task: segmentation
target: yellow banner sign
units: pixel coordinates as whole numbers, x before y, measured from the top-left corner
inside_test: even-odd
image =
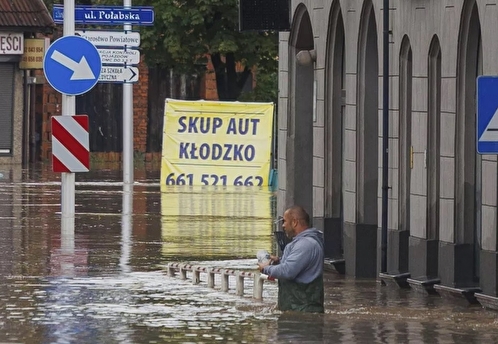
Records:
[[[267,186],[269,181],[273,117],[273,103],[254,103],[203,101],[186,101],[167,99],[165,106],[165,115],[163,137],[163,148],[161,175],[161,185],[206,185]]]
[[[24,40],[24,53],[20,62],[19,69],[43,69],[43,58],[45,53],[47,41],[43,38],[30,38]]]

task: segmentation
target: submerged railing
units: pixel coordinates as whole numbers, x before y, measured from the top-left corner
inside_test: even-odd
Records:
[[[191,272],[192,284],[199,284],[201,281],[200,277],[201,273],[205,273],[207,276],[207,286],[210,288],[215,288],[215,275],[221,275],[221,291],[225,292],[229,292],[229,280],[230,276],[235,277],[236,285],[236,295],[240,296],[244,296],[244,286],[245,278],[253,278],[253,298],[257,300],[263,300],[263,286],[265,281],[276,281],[269,276],[264,274],[235,270],[219,268],[214,268],[195,266],[189,264],[175,263],[168,263],[168,276],[174,277],[178,271],[180,279],[185,280],[187,279],[187,272]]]

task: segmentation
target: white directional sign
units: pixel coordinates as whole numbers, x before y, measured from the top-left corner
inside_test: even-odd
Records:
[[[125,83],[133,83],[138,81],[139,76],[139,72],[137,67],[112,66],[102,66],[101,73],[99,78],[99,82]]]
[[[98,82],[117,83],[133,83],[138,81],[139,73],[137,67],[130,67],[127,65],[137,65],[140,61],[140,54],[139,50],[131,49],[140,46],[140,33],[131,31],[97,31],[79,30],[74,33],[89,41],[97,47],[103,65]]]
[[[135,65],[139,63],[140,59],[140,54],[139,50],[126,49],[122,48],[108,48],[110,49],[102,48],[98,48],[99,53],[101,57],[102,63],[103,65],[110,64],[121,64]]]
[[[140,35],[138,32],[128,31],[83,31],[79,30],[75,31],[75,35],[80,36],[88,40],[96,46],[99,47],[138,47],[140,44]]]

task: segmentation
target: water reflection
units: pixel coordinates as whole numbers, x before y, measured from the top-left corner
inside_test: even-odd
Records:
[[[131,271],[129,264],[130,260],[130,253],[132,244],[131,239],[132,226],[133,204],[133,185],[129,184],[123,184],[123,195],[121,221],[121,248],[120,267],[122,271],[126,273]]]
[[[259,188],[235,187],[197,186],[162,186],[161,191],[162,238],[165,243],[163,247],[163,253],[167,255],[175,254],[178,259],[201,257],[205,259],[240,257],[252,257],[260,249],[271,250],[272,244],[271,230],[272,226],[271,200],[272,194],[267,190]]]
[[[324,331],[326,327],[337,328],[337,324],[334,322],[326,324],[324,315],[297,314],[292,312],[281,314],[277,321],[277,329],[276,340],[283,343],[324,343],[326,338],[334,338],[334,342],[340,342],[341,336],[338,332],[328,334],[324,337]]]
[[[164,270],[168,262],[179,260],[197,265],[252,270],[255,266],[254,253],[261,248],[271,249],[275,244],[272,237],[271,194],[263,190],[250,190],[246,194],[234,189],[222,195],[203,189],[182,190],[176,187],[161,193],[157,177],[149,178],[150,172],[135,171],[137,183],[126,189],[121,182],[122,171],[101,171],[76,176],[76,213],[73,226],[65,227],[60,216],[60,181],[57,176],[43,170],[29,172],[16,169],[11,171],[0,171],[4,176],[0,181],[0,293],[0,342],[17,343],[323,343],[498,343],[497,313],[484,310],[477,306],[461,305],[436,296],[421,295],[413,291],[383,287],[373,280],[356,280],[333,274],[325,275],[325,315],[315,315],[277,312],[275,308],[277,290],[275,284],[265,285],[263,302],[255,301],[249,296],[239,297],[232,286],[229,293],[167,276]]]

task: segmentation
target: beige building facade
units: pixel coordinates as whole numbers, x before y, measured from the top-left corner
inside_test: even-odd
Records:
[[[479,155],[476,150],[476,78],[481,75],[498,75],[498,0],[390,0],[389,43],[389,161],[387,274],[408,276],[412,283],[432,281],[436,286],[469,290],[495,296],[498,290],[497,185],[497,155]],[[381,252],[383,99],[383,0],[292,0],[291,31],[280,33],[279,53],[278,156],[279,184],[277,208],[280,214],[291,204],[302,204],[313,217],[315,226],[325,231],[327,257],[344,261],[346,275],[373,278],[379,277]]]

